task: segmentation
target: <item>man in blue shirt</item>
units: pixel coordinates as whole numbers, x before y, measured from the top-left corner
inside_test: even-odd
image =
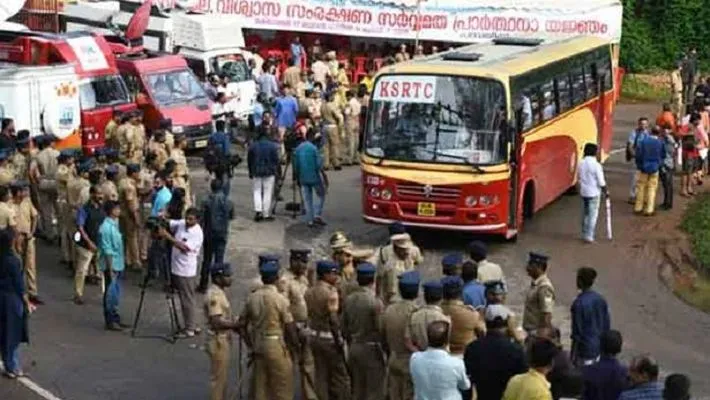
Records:
[[[292,130],[295,126],[299,110],[297,101],[291,92],[296,89],[285,86],[283,90],[283,94],[281,97],[277,98],[274,110],[279,136],[279,141],[283,142],[284,137],[287,130]]]
[[[151,210],[150,217],[156,217],[164,215],[166,211],[166,209],[172,198],[172,194],[170,190],[165,184],[166,180],[166,176],[162,173],[157,173],[154,179],[154,197]]]
[[[260,129],[258,135],[258,140],[251,145],[248,150],[247,160],[249,177],[252,181],[253,196],[255,215],[254,220],[258,222],[265,220],[269,221],[274,219],[271,214],[272,204],[272,197],[277,174],[279,174],[280,157],[279,156],[279,146],[269,138],[267,131]]]
[[[662,385],[658,381],[659,367],[655,360],[647,355],[642,355],[634,358],[630,365],[629,374],[632,384],[631,388],[622,392],[618,399],[621,400],[662,400]]]
[[[659,179],[659,171],[664,159],[665,146],[659,138],[660,132],[655,128],[650,134],[639,141],[636,149],[635,158],[636,164],[638,171],[638,177],[636,187],[636,199],[634,209],[634,213],[642,213],[647,216],[653,215],[655,206],[656,195]]]
[[[473,261],[468,261],[463,264],[461,276],[464,282],[463,293],[463,300],[465,305],[469,305],[476,309],[484,308],[486,304],[485,291],[485,286],[477,281],[478,271],[477,265]]]
[[[306,211],[306,222],[311,228],[315,224],[324,225],[326,224],[321,215],[322,213],[328,182],[322,166],[323,162],[320,152],[316,146],[309,140],[305,140],[305,127],[299,128],[297,132],[302,141],[296,148],[293,155],[293,169],[297,180],[297,184],[301,187],[301,191]],[[313,195],[314,191],[317,197],[314,203]]]
[[[427,334],[428,346],[426,350],[414,353],[410,360],[410,370],[414,387],[416,400],[445,399],[462,399],[460,391],[470,390],[471,384],[467,375],[463,360],[450,355],[446,349],[449,342],[449,335],[450,323],[443,321],[434,321],[427,326]]]
[[[607,303],[601,295],[592,289],[597,273],[593,268],[583,267],[578,270],[576,281],[580,293],[574,301],[571,307],[572,329],[572,359],[579,365],[590,365],[597,361],[600,354],[600,339],[602,334],[610,329],[610,320]]]
[[[257,79],[257,83],[259,92],[264,94],[267,101],[270,101],[278,96],[278,89],[279,85],[275,75],[276,66],[268,62],[263,65],[264,71]]]
[[[633,161],[639,142],[647,136],[649,135],[649,120],[645,117],[639,118],[637,128],[630,132],[627,140],[626,149],[626,161],[628,162]],[[634,204],[636,196],[637,170],[635,164],[631,171],[631,181],[629,203]]]
[[[120,331],[128,326],[121,323],[121,319],[118,310],[121,294],[120,280],[125,268],[123,238],[119,228],[118,219],[121,211],[119,203],[115,201],[107,201],[104,205],[104,209],[106,216],[99,229],[99,269],[103,272],[105,289],[103,303],[105,326],[107,330]]]
[[[304,55],[304,50],[302,45],[300,42],[300,37],[296,36],[293,41],[290,45],[291,56],[293,60],[295,65],[299,67],[301,66],[301,59]]]
[[[609,330],[602,334],[600,340],[601,354],[599,362],[582,368],[585,383],[584,388],[584,394],[583,398],[587,400],[599,400],[618,399],[620,393],[627,387],[628,381],[628,370],[616,358],[622,349],[623,340],[621,334],[615,330]]]
[[[210,136],[208,140],[208,149],[213,149],[219,154],[206,154],[206,157],[212,157],[212,160],[206,160],[206,166],[208,161],[215,166],[211,172],[215,174],[215,179],[220,180],[223,184],[223,192],[228,198],[231,190],[231,178],[228,172],[228,168],[225,164],[230,157],[231,143],[229,135],[226,132],[226,122],[219,120],[215,122],[215,131]]]

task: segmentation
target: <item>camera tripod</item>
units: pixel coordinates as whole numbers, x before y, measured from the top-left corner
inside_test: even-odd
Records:
[[[297,188],[295,173],[291,165],[293,151],[285,151],[285,165],[280,170],[277,181],[276,186],[274,190],[273,199],[271,207],[271,215],[275,215],[277,204],[279,203],[281,196],[281,191],[286,181],[286,177],[290,167],[291,169],[291,176],[292,194],[291,201],[285,204],[285,210],[291,212],[291,218],[294,219],[303,212],[301,193]]]
[[[176,335],[181,329],[178,316],[171,279],[169,271],[165,271],[166,281],[166,286],[165,297],[167,304],[170,323],[170,333],[162,336],[137,336],[136,334],[142,311],[147,287],[151,277],[150,271],[147,271],[144,279],[141,285],[141,291],[139,303],[135,316],[131,332],[131,337],[154,338],[162,339],[172,344],[176,343],[177,339]]]

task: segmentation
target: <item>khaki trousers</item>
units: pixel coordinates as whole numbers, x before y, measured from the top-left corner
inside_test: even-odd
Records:
[[[339,353],[336,349],[336,344],[332,339],[318,338],[314,338],[312,342],[312,348],[314,360],[316,377],[315,382],[317,395],[319,399],[337,400],[351,400],[351,389],[350,378],[344,361]]]
[[[316,388],[311,384],[315,384],[315,368],[312,350],[309,341],[301,342],[301,352],[302,360],[298,360],[298,376],[294,377],[300,386],[301,396],[302,400],[320,400],[316,395]]]
[[[252,382],[250,399],[259,400],[292,400],[294,396],[293,377],[293,367],[291,357],[287,347],[281,338],[263,338],[259,350],[255,353],[252,374]]]
[[[59,223],[61,252],[63,261],[73,262],[74,258],[73,249],[73,235],[76,230],[76,225],[73,219],[73,214],[71,208],[66,201],[60,201],[59,206],[60,214]]]
[[[389,400],[410,400],[414,398],[414,389],[408,367],[409,361],[409,357],[399,357],[393,354],[388,361],[387,376],[387,385]]]
[[[140,236],[139,232],[140,228],[136,222],[128,215],[129,211],[122,208],[122,213],[119,222],[123,235],[125,246],[125,265],[128,266],[141,265],[139,240]]]
[[[352,376],[353,398],[360,400],[384,400],[385,396],[385,390],[386,368],[384,361],[384,355],[377,344],[359,343],[353,343],[350,348],[349,359]]]
[[[340,154],[341,140],[338,126],[334,124],[325,124],[326,143],[323,147],[324,168],[329,169],[332,167],[340,167],[341,163],[340,158]]]
[[[27,294],[31,296],[37,296],[38,292],[37,283],[36,258],[35,239],[33,236],[28,238],[23,238],[21,245],[21,254],[23,263],[23,267],[25,275]]]
[[[90,268],[95,263],[95,254],[89,250],[79,245],[75,245],[75,257],[76,255],[75,264],[74,287],[74,295],[78,297],[84,297],[85,280]],[[103,274],[97,274],[101,282],[99,283],[103,294],[105,290],[103,282]]]
[[[347,154],[345,158],[347,159],[349,164],[359,164],[359,155],[358,151],[359,145],[359,123],[357,122],[346,124],[346,139],[347,143],[346,154]]]
[[[226,389],[227,387],[231,345],[230,337],[226,334],[217,334],[209,338],[207,344],[207,352],[210,358],[210,400],[222,400],[226,399]]]
[[[39,197],[39,203],[40,225],[43,233],[47,238],[52,239],[56,238],[56,232],[57,216],[59,214],[57,198],[58,196],[56,191],[44,191],[40,190],[38,193]]]
[[[636,197],[634,209],[635,212],[643,212],[646,214],[652,214],[655,208],[656,196],[659,180],[659,173],[648,174],[640,172],[637,172],[636,193]]]

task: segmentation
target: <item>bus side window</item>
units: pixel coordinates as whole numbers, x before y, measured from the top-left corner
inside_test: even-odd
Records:
[[[611,65],[611,61],[607,52],[606,51],[596,64],[597,64],[599,77],[602,79],[602,90],[607,91],[611,90],[613,86],[613,79]]]
[[[186,61],[189,67],[201,82],[206,82],[206,73],[205,66],[203,61],[199,59],[185,58]]]
[[[541,97],[542,111],[542,121],[545,122],[555,117],[558,113],[557,103],[555,100],[555,89],[554,80],[551,80],[542,86],[540,90]]]
[[[559,109],[559,113],[563,113],[570,109],[571,105],[570,86],[570,79],[568,73],[563,75],[559,75],[555,80],[555,91],[558,105]]]
[[[131,98],[135,99],[136,95],[142,91],[139,84],[137,77],[131,74],[124,73],[122,76],[125,83],[128,89]]]
[[[595,63],[591,63],[584,66],[584,76],[587,94],[587,99],[590,99],[598,95],[597,69]]]
[[[532,127],[540,125],[542,121],[541,114],[542,109],[542,105],[544,101],[540,93],[540,87],[534,87],[527,90],[530,99],[532,114]]]
[[[572,101],[574,106],[584,103],[587,98],[587,91],[585,87],[585,76],[582,68],[576,68],[571,72],[572,86]]]

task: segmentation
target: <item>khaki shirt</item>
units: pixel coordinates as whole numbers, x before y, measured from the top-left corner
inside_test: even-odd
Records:
[[[421,350],[425,350],[428,346],[427,328],[430,323],[438,321],[443,321],[451,323],[451,318],[444,314],[441,308],[437,305],[425,305],[412,313],[405,330],[405,338],[409,338]]]
[[[482,335],[486,333],[486,327],[484,322],[480,315],[473,307],[465,305],[462,300],[443,300],[441,307],[443,313],[451,318],[450,353],[455,354],[462,355],[465,351],[467,345],[477,339],[479,334]]]
[[[40,151],[35,158],[41,175],[41,179],[53,180],[55,179],[58,166],[58,161],[59,151],[51,147],[47,147]]]
[[[323,102],[320,98],[316,99],[310,98],[306,100],[307,104],[308,116],[316,122],[317,122],[321,119],[322,115]]]
[[[344,302],[351,293],[357,289],[358,289],[359,285],[357,281],[355,266],[351,264],[342,268],[340,274],[340,278],[337,284],[340,299]]]
[[[134,180],[129,177],[125,177],[119,181],[118,190],[118,194],[120,203],[123,208],[124,206],[126,211],[134,212],[139,209],[140,205],[136,184]]]
[[[57,168],[56,178],[57,182],[58,200],[63,202],[67,202],[68,190],[68,185],[70,181],[74,178],[74,172],[73,168],[68,165],[64,164],[60,164]]]
[[[240,316],[240,321],[244,321],[250,328],[249,330],[255,351],[259,351],[264,340],[270,340],[277,336],[283,340],[285,326],[293,322],[293,317],[290,312],[288,300],[283,295],[279,293],[275,285],[264,285],[248,295],[244,308]]]
[[[101,184],[100,188],[104,196],[104,200],[118,201],[119,199],[117,186],[114,182],[110,180],[106,180]]]
[[[682,93],[683,89],[683,84],[681,74],[677,69],[671,72],[671,84],[672,94],[678,94]]]
[[[345,119],[348,126],[353,127],[358,127],[360,120],[361,109],[362,107],[360,103],[354,96],[346,105],[345,110]]]
[[[339,300],[337,288],[322,280],[320,280],[307,290],[304,297],[306,302],[308,312],[310,328],[316,331],[331,333],[330,318],[332,313],[337,313],[339,309]]]
[[[389,350],[394,358],[402,359],[406,360],[406,371],[408,371],[408,362],[412,352],[406,347],[405,334],[412,313],[419,308],[413,300],[400,299],[386,308],[382,317],[382,331]]]
[[[304,295],[310,286],[305,275],[297,276],[289,271],[285,271],[283,278],[283,293],[289,302],[291,314],[296,322],[306,322],[308,319],[308,313]]]
[[[398,293],[398,276],[407,271],[411,270],[423,260],[420,251],[416,246],[411,248],[406,259],[401,259],[397,257],[391,244],[380,248],[377,254],[377,266],[376,284],[378,296],[388,305],[394,300]]]
[[[181,149],[173,149],[170,155],[170,159],[174,160],[176,164],[175,171],[176,176],[188,178],[189,172],[187,161],[184,151]]]
[[[160,170],[164,169],[166,163],[169,158],[169,154],[167,150],[167,147],[164,142],[159,142],[151,138],[148,143],[148,153],[154,153],[156,156],[154,160],[154,166]]]
[[[15,171],[12,165],[8,163],[4,166],[0,166],[0,185],[8,186],[13,180],[15,180]]]
[[[335,124],[341,127],[344,119],[342,113],[339,108],[337,102],[331,100],[331,102],[323,104],[321,108],[321,114],[323,119],[329,124]]]
[[[145,146],[145,129],[143,124],[133,125],[131,123],[125,133],[126,147],[126,155],[132,162],[139,163],[143,161],[143,150]]]
[[[91,185],[88,179],[81,177],[77,176],[72,179],[68,182],[67,195],[67,199],[69,204],[72,208],[77,209],[83,205],[88,199],[84,200],[84,192],[88,192]]]
[[[133,134],[128,132],[131,131],[132,125],[128,122],[122,124],[117,128],[116,133],[116,142],[118,143],[120,156],[123,160],[128,160],[130,157],[129,151],[130,149],[128,139]]]
[[[533,331],[540,327],[544,320],[544,314],[548,313],[552,313],[555,305],[555,292],[552,284],[545,273],[533,281],[527,292],[524,306],[523,321],[523,328],[527,331]]]
[[[297,89],[298,84],[300,81],[301,69],[297,66],[290,66],[284,71],[282,80],[284,85],[288,85],[292,89]]]
[[[107,124],[104,129],[105,143],[106,146],[111,148],[118,149],[120,146],[119,141],[117,136],[117,132],[119,125],[112,118]]]
[[[351,293],[345,300],[343,305],[342,326],[344,336],[352,343],[381,343],[380,328],[380,316],[384,310],[384,306],[380,300],[376,298],[374,291],[367,287],[360,286]]]
[[[8,227],[17,227],[17,218],[15,209],[12,205],[7,202],[0,202],[0,229],[5,229]]]
[[[16,218],[16,229],[18,233],[23,233],[32,236],[33,234],[32,226],[33,221],[37,219],[38,213],[28,196],[19,203],[12,201],[10,205],[14,210]]]
[[[505,277],[501,267],[497,264],[491,262],[485,259],[477,263],[478,265],[478,271],[477,280],[482,283],[493,281],[505,281]]]
[[[230,303],[223,289],[215,284],[210,284],[210,285],[206,294],[204,304],[204,310],[208,322],[211,317],[216,317],[220,316],[226,320],[232,319],[232,315]],[[221,330],[217,331],[211,327],[208,332],[211,335],[223,335],[227,336],[231,335],[231,330]]]
[[[380,247],[377,253],[377,257],[376,264],[378,269],[385,266],[389,260],[397,259],[394,249],[393,245],[391,243],[384,246]],[[415,266],[423,262],[423,257],[421,251],[418,246],[412,244],[412,245],[408,252],[408,257],[405,263],[408,269],[412,269]]]
[[[15,171],[15,179],[20,180],[29,180],[28,169],[29,171],[29,161],[30,163],[29,155],[25,155],[18,151],[12,156],[11,163]]]

